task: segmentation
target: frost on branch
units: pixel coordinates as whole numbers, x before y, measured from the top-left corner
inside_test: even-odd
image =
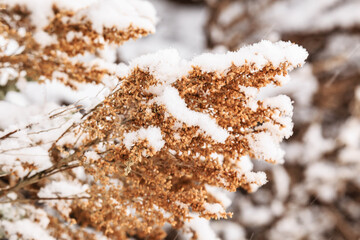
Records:
[[[208,191],[209,186],[234,191],[239,187],[252,191],[266,183],[266,175],[262,172],[251,172],[252,166],[248,156],[274,163],[282,163],[284,154],[279,145],[282,140],[292,134],[292,107],[290,98],[283,96],[261,99],[257,97],[259,89],[269,84],[281,85],[290,70],[303,64],[308,53],[302,48],[288,42],[271,43],[264,41],[223,55],[204,54],[189,61],[181,59],[175,50],[167,50],[141,57],[130,63],[128,73],[121,77],[120,85],[100,104],[89,113],[83,123],[68,130],[64,137],[69,135],[76,139],[81,137],[82,141],[75,144],[69,142],[64,145],[58,143],[51,151],[64,153],[77,152],[80,163],[97,184],[89,184],[90,200],[78,206],[84,214],[91,211],[91,223],[105,229],[108,236],[138,233],[149,234],[168,222],[178,229],[193,216],[208,218],[225,218],[231,214],[225,211],[226,200],[214,191]]]
[[[34,1],[20,0],[0,0],[4,6],[0,11],[0,49],[4,51],[0,52],[0,73],[6,71],[7,75],[15,75],[24,72],[27,78],[40,81],[57,79],[70,86],[75,88],[77,82],[96,83],[102,83],[102,77],[108,73],[109,63],[105,68],[95,61],[80,61],[79,54],[88,54],[93,53],[98,54],[98,50],[110,44],[118,45],[130,39],[135,39],[155,32],[156,17],[154,8],[147,2],[139,0],[91,0],[87,1],[39,0]]]

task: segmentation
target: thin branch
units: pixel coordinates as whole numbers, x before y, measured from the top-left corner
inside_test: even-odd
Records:
[[[44,145],[49,144],[50,144],[54,141],[50,141],[48,142],[44,142],[36,144],[31,144],[27,146],[23,146],[15,148],[11,148],[0,151],[0,154],[13,151],[25,149],[33,148]]]
[[[54,165],[51,167],[35,174],[34,175],[25,177],[18,181],[18,182],[15,186],[8,188],[4,189],[0,189],[0,197],[1,197],[11,192],[15,192],[27,186],[35,183],[56,173],[67,170],[74,167],[73,165],[69,167],[63,168],[63,167],[76,160],[75,157],[75,152],[74,154],[66,158],[62,159]]]
[[[343,214],[340,213],[338,209],[334,205],[330,205],[329,208],[331,211],[332,216],[336,222],[336,226],[337,228],[346,240],[359,239],[359,237],[360,237],[352,227],[353,226],[350,226],[344,218]]]
[[[15,130],[6,134],[1,137],[0,136],[0,140],[2,140],[12,135],[13,134],[14,134],[19,131],[20,131],[20,129],[16,129],[18,130]]]
[[[30,124],[29,124],[23,128],[19,128],[8,133],[0,137],[0,141],[1,140],[5,139],[18,132],[24,129],[30,128],[34,125],[38,124],[40,123],[32,123]]]
[[[79,164],[77,163],[70,165],[69,164],[75,161],[78,161],[77,157],[79,153],[79,152],[75,151],[75,153],[65,158],[63,158],[59,161],[57,162],[51,167],[35,174],[31,176],[25,177],[18,181],[18,182],[15,186],[8,188],[4,189],[0,189],[0,197],[1,197],[11,192],[16,192],[21,189],[25,187],[38,182],[39,181],[59,172],[65,171],[79,166]],[[83,149],[80,153],[81,156],[87,148],[99,142],[99,139],[95,139],[84,146],[84,151]]]
[[[21,202],[26,202],[39,201],[43,201],[60,200],[73,200],[86,199],[90,199],[90,197],[53,197],[54,198],[50,197],[46,198],[35,198],[17,199],[5,201],[0,201],[0,204],[12,203]]]
[[[55,117],[64,113],[68,111],[74,110],[78,110],[79,109],[75,106],[77,105],[72,104],[74,105],[69,106],[71,107],[67,106],[62,110],[58,112],[54,113],[53,112],[57,111],[55,110],[59,110],[62,108],[52,110],[49,114],[50,115],[49,117],[50,119],[55,118]]]

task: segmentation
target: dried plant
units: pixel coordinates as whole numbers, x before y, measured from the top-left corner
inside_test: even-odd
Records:
[[[64,84],[75,88],[77,82],[94,83],[101,84],[102,76],[109,71],[103,68],[99,63],[84,63],[72,58],[79,54],[94,53],[109,44],[120,44],[130,39],[136,39],[154,32],[155,19],[150,11],[149,16],[133,14],[133,18],[121,16],[110,20],[104,17],[105,11],[109,11],[108,7],[101,8],[101,3],[89,4],[67,5],[58,1],[39,2],[39,6],[31,6],[25,1],[9,1],[1,11],[1,21],[0,30],[4,39],[10,40],[9,44],[13,44],[16,40],[17,47],[10,46],[0,58],[1,67],[10,67],[19,73],[25,70],[27,78],[43,81],[49,79],[60,79]],[[120,3],[112,3],[113,12],[122,7]],[[9,50],[14,54],[6,54]]]
[[[0,226],[5,237],[17,236],[33,240],[43,235],[50,239],[85,239],[105,237],[113,239],[123,239],[134,236],[140,238],[163,239],[166,235],[162,227],[166,223],[189,234],[193,238],[204,238],[196,222],[203,218],[226,218],[232,214],[225,211],[229,203],[222,191],[235,191],[240,187],[251,192],[267,182],[264,172],[252,172],[251,158],[261,159],[273,163],[282,163],[284,155],[279,143],[292,134],[292,107],[290,98],[283,95],[270,98],[259,98],[260,89],[270,84],[278,86],[286,82],[288,71],[303,64],[307,54],[304,49],[289,42],[273,43],[266,41],[225,54],[203,54],[190,61],[182,60],[175,50],[167,50],[137,58],[128,65],[121,64],[116,66],[96,58],[96,51],[108,44],[115,44],[153,32],[154,19],[147,3],[142,1],[122,1],[108,0],[101,2],[72,4],[68,2],[37,0],[45,6],[40,10],[24,0],[8,1],[1,13],[2,38],[6,44],[0,56],[0,70],[11,68],[16,74],[12,76],[17,82],[25,77],[35,80],[59,80],[65,85],[75,88],[81,84],[103,84],[110,93],[81,111],[74,105],[54,110],[35,122],[23,124],[21,128],[12,127],[4,129],[0,136],[1,177],[0,202],[1,219]],[[116,24],[104,16],[105,11],[122,5],[138,10],[130,18],[117,18],[123,21]],[[92,53],[96,63],[82,60],[78,54]],[[29,151],[44,154],[44,159],[23,155]],[[10,45],[16,43],[15,51],[9,51]],[[113,83],[109,84],[104,76],[110,77]],[[25,224],[26,228],[20,229],[16,227]]]

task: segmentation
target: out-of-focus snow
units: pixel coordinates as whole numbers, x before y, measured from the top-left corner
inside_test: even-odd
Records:
[[[168,48],[173,48],[178,49],[182,56],[189,59],[198,54],[204,52],[206,43],[204,32],[204,26],[207,19],[207,13],[205,5],[195,5],[197,6],[176,3],[164,0],[150,0],[156,9],[159,20],[156,29],[156,34],[148,36],[144,38],[136,40],[131,40],[123,44],[119,49],[119,54],[122,61],[129,61],[134,58],[147,53],[155,52],[161,49]]]
[[[192,218],[189,222],[185,222],[185,230],[188,230],[189,232],[185,232],[181,235],[184,239],[188,240],[192,239],[193,234],[191,232],[190,234],[190,228],[191,229],[196,232],[198,239],[199,240],[218,240],[218,239],[215,233],[210,226],[210,222],[209,221],[194,214],[192,214]]]

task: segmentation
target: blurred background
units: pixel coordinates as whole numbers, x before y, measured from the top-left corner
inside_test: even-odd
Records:
[[[303,68],[291,73],[292,81],[282,88],[268,88],[261,94],[270,95],[284,93],[291,96],[294,101],[294,135],[283,144],[286,154],[286,164],[274,166],[255,161],[255,169],[267,172],[269,182],[255,193],[246,193],[240,189],[234,194],[228,194],[234,201],[229,210],[235,213],[231,220],[212,222],[212,226],[217,232],[220,238],[228,240],[251,239],[325,239],[329,240],[344,239],[351,240],[360,239],[360,4],[360,0],[205,0],[152,0],[160,16],[156,34],[134,42],[125,43],[117,52],[118,61],[127,61],[137,56],[168,47],[177,48],[182,56],[189,59],[202,52],[224,52],[265,39],[273,41],[289,40],[306,48],[310,54],[306,64]],[[177,232],[170,232],[168,239],[175,239]]]

